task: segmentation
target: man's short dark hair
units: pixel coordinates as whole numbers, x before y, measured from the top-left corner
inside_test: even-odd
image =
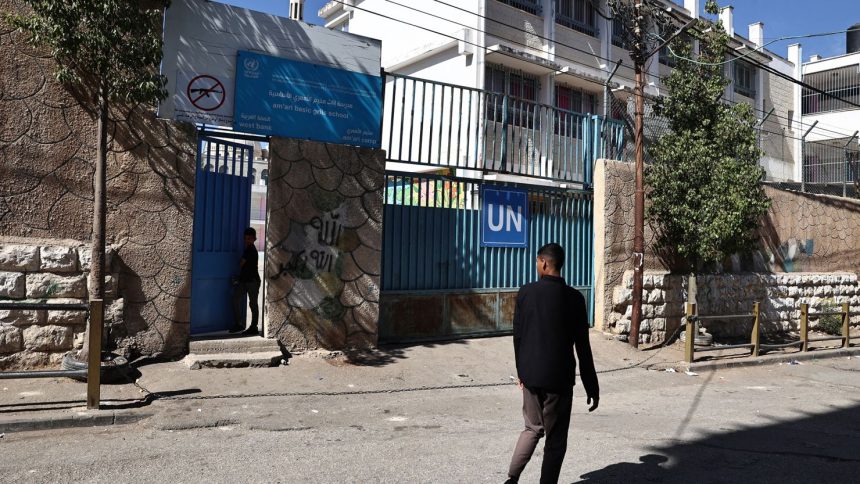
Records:
[[[247,236],[251,236],[255,238],[256,240],[256,232],[254,228],[250,227],[249,227],[244,230],[244,235]]]
[[[541,257],[546,260],[557,270],[561,270],[565,261],[565,253],[563,248],[558,243],[548,243],[541,247],[538,252],[538,257]]]

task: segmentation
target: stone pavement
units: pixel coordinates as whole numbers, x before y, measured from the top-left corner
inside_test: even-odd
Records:
[[[177,362],[141,366],[140,385],[154,392],[171,393],[185,400],[156,399],[139,408],[127,408],[144,394],[132,385],[105,386],[104,395],[114,400],[112,413],[149,417],[132,424],[28,432],[8,431],[0,441],[0,480],[23,482],[129,482],[143,479],[182,482],[501,482],[521,424],[519,392],[508,382],[513,371],[510,336],[388,349],[362,361],[305,357],[292,359],[289,366],[269,369],[189,370]],[[658,353],[638,352],[595,332],[591,335],[601,378],[601,407],[589,415],[580,387],[576,389],[569,449],[561,482],[850,482],[860,467],[855,445],[860,437],[860,358],[843,358],[687,375],[676,362],[676,347]],[[0,381],[0,424],[15,419],[82,413],[84,385],[60,380]],[[536,482],[540,464],[531,463],[521,482]],[[475,387],[396,392],[406,388],[475,385]],[[651,357],[643,366],[619,370]]]

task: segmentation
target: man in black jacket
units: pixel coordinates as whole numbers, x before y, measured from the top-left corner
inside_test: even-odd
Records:
[[[599,388],[588,337],[588,324],[585,299],[580,292],[566,284],[560,273],[564,263],[564,250],[559,244],[551,243],[540,248],[537,258],[539,281],[523,286],[518,293],[513,324],[515,357],[520,387],[523,393],[523,411],[525,426],[517,442],[509,470],[507,483],[516,483],[534,451],[540,438],[546,436],[540,483],[557,483],[566,450],[576,366],[573,350],[579,360],[581,377],[588,398],[589,412],[598,408]]]

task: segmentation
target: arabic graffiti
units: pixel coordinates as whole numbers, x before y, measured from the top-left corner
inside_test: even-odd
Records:
[[[339,243],[343,230],[343,226],[338,221],[340,215],[334,212],[330,212],[324,216],[326,218],[325,222],[322,217],[314,217],[309,224],[318,231],[317,240],[319,244],[327,246],[335,246]]]

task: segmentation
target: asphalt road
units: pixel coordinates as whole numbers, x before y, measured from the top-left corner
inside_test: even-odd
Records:
[[[149,409],[157,414],[137,424],[105,428],[75,429],[7,434],[0,441],[0,482],[160,482],[193,483],[278,482],[289,483],[402,482],[455,483],[502,482],[521,423],[519,391],[513,386],[485,388],[426,391],[375,395],[229,398],[155,402]],[[601,408],[589,415],[581,388],[577,387],[568,451],[560,482],[617,483],[860,483],[860,358],[841,359],[802,364],[719,371],[695,376],[640,368],[601,375]],[[538,482],[539,463],[532,460],[520,482]]]

